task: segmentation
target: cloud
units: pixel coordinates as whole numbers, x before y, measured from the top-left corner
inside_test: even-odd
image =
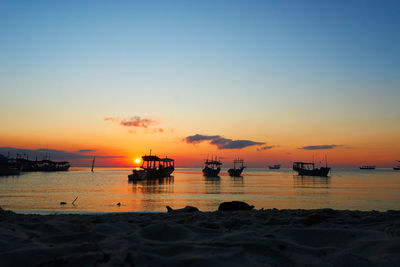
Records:
[[[119,118],[117,117],[108,117],[104,118],[104,121],[110,121],[114,122],[119,121]]]
[[[144,128],[146,133],[150,132],[148,131],[155,133],[163,133],[165,129],[161,128],[155,128],[151,127],[151,126],[159,124],[159,122],[155,120],[148,118],[142,118],[139,116],[132,116],[132,117],[121,120],[117,117],[108,117],[104,118],[104,121],[108,121],[115,122],[119,123],[119,125],[130,128],[129,133],[134,134],[136,133],[136,130],[132,130],[132,129],[139,128]]]
[[[268,150],[274,148],[274,146],[263,146],[259,148],[257,148],[257,152],[258,151]]]
[[[194,143],[194,144],[202,142],[208,140],[212,140],[219,137],[218,135],[213,136],[209,136],[197,134],[195,135],[189,136],[185,138],[185,141],[188,143]]]
[[[249,140],[234,140],[217,135],[212,135],[212,136],[196,134],[197,135],[187,136],[184,140],[184,141],[191,144],[195,144],[206,141],[210,141],[210,144],[217,146],[218,149],[240,149],[251,146],[258,145],[262,145],[266,143],[262,142],[257,142]]]
[[[89,151],[86,149],[80,150],[77,152],[70,152],[61,150],[49,149],[40,148],[38,149],[28,149],[9,147],[0,147],[0,154],[5,156],[10,155],[10,157],[16,157],[18,153],[20,155],[24,155],[29,157],[29,159],[34,159],[37,157],[38,160],[42,160],[46,155],[53,160],[62,160],[81,159],[85,159],[90,158],[93,156],[82,154],[86,152],[80,152],[83,151]],[[100,158],[119,158],[120,156],[95,155]]]
[[[337,145],[334,144],[330,145],[318,145],[308,146],[304,146],[297,149],[308,150],[325,150],[332,149],[343,146],[341,145]]]
[[[135,116],[128,119],[125,119],[120,122],[121,125],[129,127],[139,127],[148,128],[148,126],[155,124],[159,123],[158,122],[154,120],[146,118],[141,119],[141,117],[139,116]]]

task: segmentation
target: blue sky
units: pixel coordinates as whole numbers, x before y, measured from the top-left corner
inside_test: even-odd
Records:
[[[249,134],[254,138],[270,129],[258,129],[255,122],[267,121],[275,128],[307,122],[312,117],[314,122],[339,128],[349,127],[348,132],[355,130],[349,124],[373,124],[374,129],[383,128],[393,134],[399,129],[394,126],[400,115],[398,100],[400,96],[400,3],[396,1],[110,1],[0,1],[0,110],[4,117],[0,122],[5,126],[0,134],[10,136],[17,130],[29,132],[37,128],[51,128],[55,119],[39,120],[49,113],[75,128],[81,129],[89,121],[111,116],[131,116],[156,117],[168,122],[184,136],[197,133],[212,135],[229,135],[235,120],[254,122],[248,124]],[[198,131],[179,129],[179,123],[195,127]],[[219,119],[208,119],[217,113]],[[200,121],[196,126],[192,124],[194,119]],[[243,138],[241,133],[231,138]]]
[[[74,75],[82,73],[116,76],[123,76],[125,71],[137,68],[144,72],[150,71],[161,76],[166,71],[170,76],[210,74],[217,69],[224,75],[258,75],[257,71],[266,70],[273,74],[285,77],[310,76],[314,79],[322,79],[334,75],[342,79],[357,82],[357,77],[365,76],[373,82],[382,79],[396,82],[399,66],[399,4],[395,1],[200,1],[146,1],[139,3],[128,1],[64,1],[1,1],[1,33],[0,46],[2,72],[25,72],[32,74]]]

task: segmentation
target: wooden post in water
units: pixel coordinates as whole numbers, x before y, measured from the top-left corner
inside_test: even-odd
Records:
[[[95,172],[94,171],[95,157],[95,155],[92,162],[91,172]]]

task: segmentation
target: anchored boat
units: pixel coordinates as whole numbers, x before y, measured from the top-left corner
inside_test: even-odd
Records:
[[[20,173],[20,168],[17,167],[15,160],[7,158],[0,154],[0,176],[17,175],[21,174]]]
[[[229,169],[228,172],[230,176],[232,176],[236,177],[241,176],[242,171],[247,167],[242,164],[244,164],[244,160],[242,159],[235,159],[234,162],[234,168]],[[236,164],[238,164],[238,168],[236,168]]]
[[[325,155],[325,167],[316,168],[314,162],[310,163],[302,162],[294,162],[293,165],[293,170],[297,171],[300,176],[318,176],[327,177],[329,172],[331,168],[327,166],[327,158]]]
[[[400,170],[400,164],[394,167],[393,166],[393,170]],[[400,163],[400,160],[397,162]]]
[[[130,181],[138,180],[142,180],[154,178],[162,178],[171,176],[174,170],[174,159],[169,158],[165,157],[166,158],[160,158],[154,155],[146,155],[142,157],[142,165],[139,170],[134,169],[128,177]]]
[[[315,164],[314,163],[298,162],[294,162],[293,165],[293,170],[297,171],[299,175],[304,176],[327,176],[330,170],[330,167],[325,167],[315,168]]]
[[[220,166],[222,165],[221,161],[217,160],[217,157],[215,157],[215,160],[210,160],[206,159],[205,164],[205,166],[202,171],[204,176],[209,177],[217,177],[221,169]]]
[[[275,164],[277,165],[269,166],[267,167],[270,169],[280,169],[280,164]]]
[[[359,169],[366,170],[373,170],[377,167],[376,166],[370,165],[364,165],[359,167],[361,168]]]

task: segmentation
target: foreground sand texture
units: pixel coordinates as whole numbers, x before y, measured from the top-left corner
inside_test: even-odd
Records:
[[[319,210],[270,210],[230,212],[160,213],[135,213],[96,215],[22,215],[0,209],[0,266],[175,266],[359,266],[400,266],[400,211],[377,212],[341,211],[327,209]]]

